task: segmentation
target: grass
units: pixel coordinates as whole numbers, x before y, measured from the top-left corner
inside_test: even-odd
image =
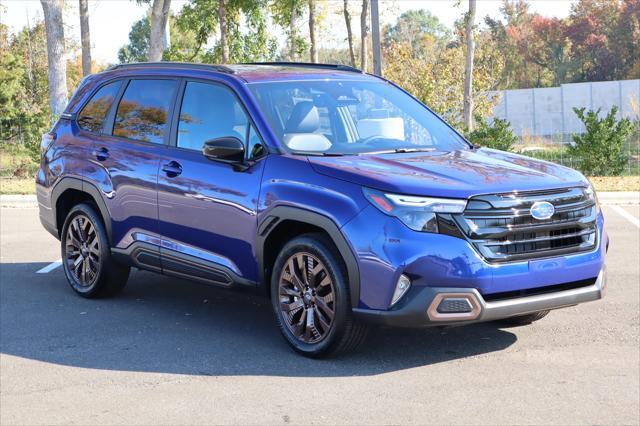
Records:
[[[24,147],[16,145],[6,145],[1,147],[0,148],[0,178],[28,178],[35,176],[39,166],[38,162],[33,157],[33,153]]]
[[[590,177],[589,180],[595,188],[597,192],[620,191],[640,191],[640,176],[636,175],[637,176],[625,176],[603,177]]]
[[[0,178],[0,195],[17,194],[35,194],[35,179],[30,177],[28,178]]]
[[[23,146],[10,144],[0,147],[0,194],[35,194],[35,177],[38,167],[38,163],[34,160],[31,152]]]

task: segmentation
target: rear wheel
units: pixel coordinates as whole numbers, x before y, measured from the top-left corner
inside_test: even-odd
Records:
[[[68,281],[75,292],[84,297],[90,298],[105,297],[114,295],[121,291],[127,281],[130,268],[119,264],[112,260],[107,236],[101,219],[90,205],[84,203],[73,207],[65,220],[61,235],[61,251],[63,268]]]
[[[498,322],[508,326],[519,326],[528,325],[545,317],[548,315],[549,311],[545,310],[546,311],[541,311],[525,315],[512,317],[503,319]]]
[[[318,234],[309,234],[297,238],[286,244],[277,258],[273,269],[271,291],[272,304],[281,332],[291,347],[298,352],[308,357],[321,357],[351,350],[358,346],[366,337],[366,327],[355,322],[352,316],[350,300],[344,267],[339,253],[328,238]]]

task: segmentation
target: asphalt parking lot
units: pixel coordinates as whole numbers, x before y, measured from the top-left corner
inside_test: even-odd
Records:
[[[125,291],[113,300],[86,300],[72,294],[60,267],[45,273],[35,273],[59,258],[59,243],[41,228],[34,208],[0,209],[0,424],[338,424],[636,424],[640,423],[639,366],[640,246],[639,207],[604,207],[611,244],[608,256],[609,286],[605,300],[553,312],[545,319],[528,327],[504,328],[491,324],[445,329],[411,330],[373,329],[367,344],[354,354],[331,360],[309,360],[293,354],[277,332],[267,300],[134,270]]]

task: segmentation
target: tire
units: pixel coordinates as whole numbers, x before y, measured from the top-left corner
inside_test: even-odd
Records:
[[[73,290],[79,295],[86,298],[99,298],[112,296],[120,292],[124,287],[128,279],[130,268],[117,263],[112,259],[107,235],[101,218],[90,204],[81,203],[72,208],[65,219],[61,235],[61,255],[63,268],[67,279]]]
[[[352,314],[349,288],[347,284],[347,275],[343,260],[331,240],[321,234],[305,234],[290,241],[283,247],[274,264],[271,280],[271,299],[278,326],[287,343],[297,352],[308,357],[317,358],[335,355],[353,350],[363,342],[367,333],[367,327],[355,321]]]
[[[545,311],[541,311],[525,315],[512,317],[499,320],[499,322],[505,325],[510,326],[521,326],[528,325],[543,318],[547,316],[550,311],[546,309]]]

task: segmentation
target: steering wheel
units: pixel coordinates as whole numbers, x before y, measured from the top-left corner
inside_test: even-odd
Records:
[[[389,140],[389,139],[379,135],[373,135],[366,138],[362,139],[358,141],[359,144],[368,145],[376,141],[383,140]]]

